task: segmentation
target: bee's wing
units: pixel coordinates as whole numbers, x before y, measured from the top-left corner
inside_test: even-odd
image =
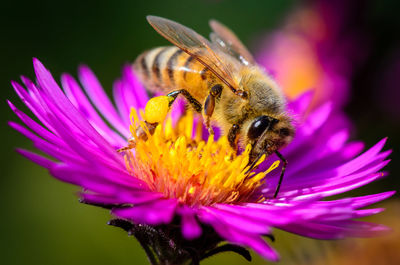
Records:
[[[228,28],[219,22],[215,20],[211,20],[209,23],[213,31],[210,36],[212,43],[225,53],[229,54],[240,61],[243,65],[254,65],[255,61],[252,55],[234,33]]]
[[[195,58],[212,72],[223,82],[235,92],[238,87],[233,78],[233,66],[228,64],[224,58],[224,53],[217,53],[218,50],[206,39],[191,29],[184,26],[176,22],[163,18],[155,16],[147,16],[148,21],[154,29],[169,41],[187,53]]]

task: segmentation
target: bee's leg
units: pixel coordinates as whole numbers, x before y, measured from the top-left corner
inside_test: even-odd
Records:
[[[135,148],[136,144],[135,139],[134,141],[133,137],[129,139],[128,140],[128,145],[124,147],[117,149],[117,153],[118,151],[119,153],[127,151],[131,149]]]
[[[213,113],[215,106],[215,97],[212,97],[211,94],[209,94],[206,99],[204,105],[204,110],[203,115],[204,123],[210,135],[213,135],[214,133],[210,123],[210,119]]]
[[[169,106],[172,106],[176,99],[180,94],[184,96],[188,102],[193,107],[195,111],[200,113],[202,111],[202,107],[201,103],[194,98],[188,91],[184,89],[179,89],[181,90],[176,90],[171,92],[167,94],[167,96],[172,98],[172,99],[169,104]]]
[[[205,125],[208,130],[210,134],[214,134],[214,133],[210,124],[210,119],[214,111],[215,105],[215,99],[219,97],[221,95],[223,87],[219,84],[215,84],[210,90],[209,94],[206,99],[204,105],[204,109],[203,116]]]
[[[276,154],[282,162],[283,164],[279,180],[274,196],[274,198],[276,198],[279,192],[280,188],[283,178],[287,164],[287,160],[277,151],[275,151]]]
[[[133,138],[128,139],[128,145],[124,147],[117,149],[117,152],[124,152],[129,150],[135,148],[136,144],[135,137],[131,137]],[[138,127],[136,130],[136,139],[144,140],[145,141],[147,140],[148,136],[146,132],[142,127]],[[147,130],[151,135],[155,132],[156,126],[157,128],[158,123],[150,123],[146,121],[144,121],[146,128],[147,126]]]
[[[122,152],[127,151],[134,148],[136,144],[135,139],[140,139],[146,141],[148,137],[147,132],[151,135],[153,134],[156,128],[159,123],[157,122],[151,122],[145,121],[146,130],[141,127],[138,127],[136,131],[136,136],[128,140],[128,145],[117,150],[117,152]],[[173,91],[166,95],[169,97],[169,104],[168,102],[169,107],[173,104],[176,99],[178,95],[182,94],[193,107],[197,112],[201,112],[202,108],[202,106],[187,90],[181,89],[182,90],[177,90]]]
[[[240,130],[240,126],[237,124],[233,124],[228,133],[228,140],[231,147],[236,151],[237,147],[237,143],[238,137]]]

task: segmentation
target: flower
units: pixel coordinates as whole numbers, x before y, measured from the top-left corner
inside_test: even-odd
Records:
[[[358,64],[365,59],[369,44],[360,27],[353,20],[356,13],[361,9],[360,4],[353,1],[331,1],[319,0],[310,2],[294,10],[287,18],[283,27],[269,34],[261,46],[258,57],[260,64],[265,66],[275,77],[281,85],[287,96],[293,99],[305,92],[310,90],[314,91],[314,96],[312,107],[318,106],[328,100],[333,100],[336,106],[341,107],[347,100],[352,75]]]
[[[267,174],[278,166],[279,161],[274,162],[267,171],[256,173],[247,174],[250,148],[246,149],[243,153],[236,156],[230,147],[226,137],[220,137],[216,142],[211,135],[207,141],[202,140],[202,124],[198,122],[196,130],[198,135],[192,140],[193,128],[193,114],[186,114],[179,122],[175,129],[172,125],[172,119],[168,119],[165,127],[159,125],[153,135],[148,134],[145,141],[136,138],[134,152],[130,151],[125,155],[127,169],[133,175],[146,182],[150,189],[162,193],[164,198],[176,199],[182,204],[193,207],[209,206],[221,203],[228,204],[246,202],[250,200],[255,190],[263,184],[262,180]],[[131,128],[132,135],[136,135],[137,128],[145,128],[144,122],[134,122]],[[135,121],[140,121],[134,110],[132,116]],[[193,236],[189,232],[186,237],[198,237],[197,233]],[[260,196],[260,200],[265,199]]]
[[[326,102],[305,116],[312,95],[307,93],[289,102],[288,109],[296,121],[297,133],[292,143],[281,151],[290,163],[277,198],[273,196],[281,168],[273,169],[278,165],[276,156],[268,157],[257,172],[248,177],[242,173],[246,167],[248,150],[237,156],[232,154],[224,137],[214,141],[211,137],[204,141],[196,130],[190,115],[185,116],[172,127],[170,119],[164,126],[158,126],[153,135],[148,134],[148,140],[136,139],[136,146],[128,152],[117,152],[118,148],[127,146],[127,141],[140,124],[140,119],[131,108],[138,110],[144,109],[147,99],[145,91],[137,81],[129,65],[124,68],[122,79],[115,81],[113,93],[116,109],[91,71],[86,65],[79,68],[79,76],[86,95],[72,75],[64,74],[61,79],[63,91],[39,60],[34,59],[33,63],[37,80],[36,84],[22,76],[22,81],[26,88],[13,80],[12,84],[21,99],[36,117],[36,121],[18,109],[10,102],[10,106],[26,127],[11,121],[10,126],[32,140],[36,148],[46,154],[46,157],[30,151],[18,149],[19,153],[36,163],[48,169],[51,175],[63,181],[82,187],[81,197],[83,202],[108,208],[117,219],[110,222],[136,235],[152,261],[156,252],[160,259],[174,259],[174,265],[186,259],[198,260],[223,250],[233,250],[247,256],[246,252],[238,246],[250,247],[266,259],[277,260],[279,255],[262,237],[271,235],[274,227],[304,236],[321,239],[334,239],[349,236],[372,236],[387,229],[383,226],[354,219],[378,213],[383,209],[361,209],[390,196],[395,192],[390,192],[350,198],[325,200],[326,197],[349,191],[383,177],[385,173],[379,172],[388,162],[389,151],[382,151],[385,139],[360,155],[364,145],[359,142],[348,142],[349,128],[343,116],[334,111],[331,102]],[[223,240],[235,245],[218,248],[217,244]]]

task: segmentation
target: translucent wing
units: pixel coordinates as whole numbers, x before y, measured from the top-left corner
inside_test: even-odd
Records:
[[[214,32],[210,36],[212,43],[224,52],[238,59],[242,64],[247,65],[254,65],[255,61],[252,55],[234,33],[228,28],[219,22],[215,20],[211,20],[209,23]]]
[[[153,16],[147,16],[148,21],[154,29],[169,41],[196,59],[205,66],[212,72],[234,92],[238,94],[237,85],[233,78],[234,65],[227,62],[230,60],[226,60],[226,55],[220,52],[206,39],[191,29],[184,26],[176,22],[164,18]]]

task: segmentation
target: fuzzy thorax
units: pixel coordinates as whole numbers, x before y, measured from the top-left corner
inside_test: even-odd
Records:
[[[247,165],[249,160],[250,146],[248,146],[242,154],[236,155],[230,147],[226,137],[221,137],[216,141],[212,135],[207,141],[201,140],[201,122],[194,129],[193,114],[189,111],[174,127],[169,117],[164,124],[159,124],[152,135],[147,131],[147,141],[139,138],[134,139],[136,147],[126,152],[125,159],[128,171],[134,176],[146,182],[151,190],[162,193],[167,198],[176,198],[182,203],[193,206],[210,205],[217,203],[238,203],[247,201],[254,195],[254,191],[263,184],[267,173],[274,169],[280,164],[277,160],[267,171],[256,174],[253,172],[246,174]],[[131,115],[132,124],[129,128],[134,136],[139,126],[145,127],[144,123],[140,121],[135,110],[132,110]],[[258,162],[260,163],[264,160],[265,156]],[[261,201],[265,198],[255,198]]]

